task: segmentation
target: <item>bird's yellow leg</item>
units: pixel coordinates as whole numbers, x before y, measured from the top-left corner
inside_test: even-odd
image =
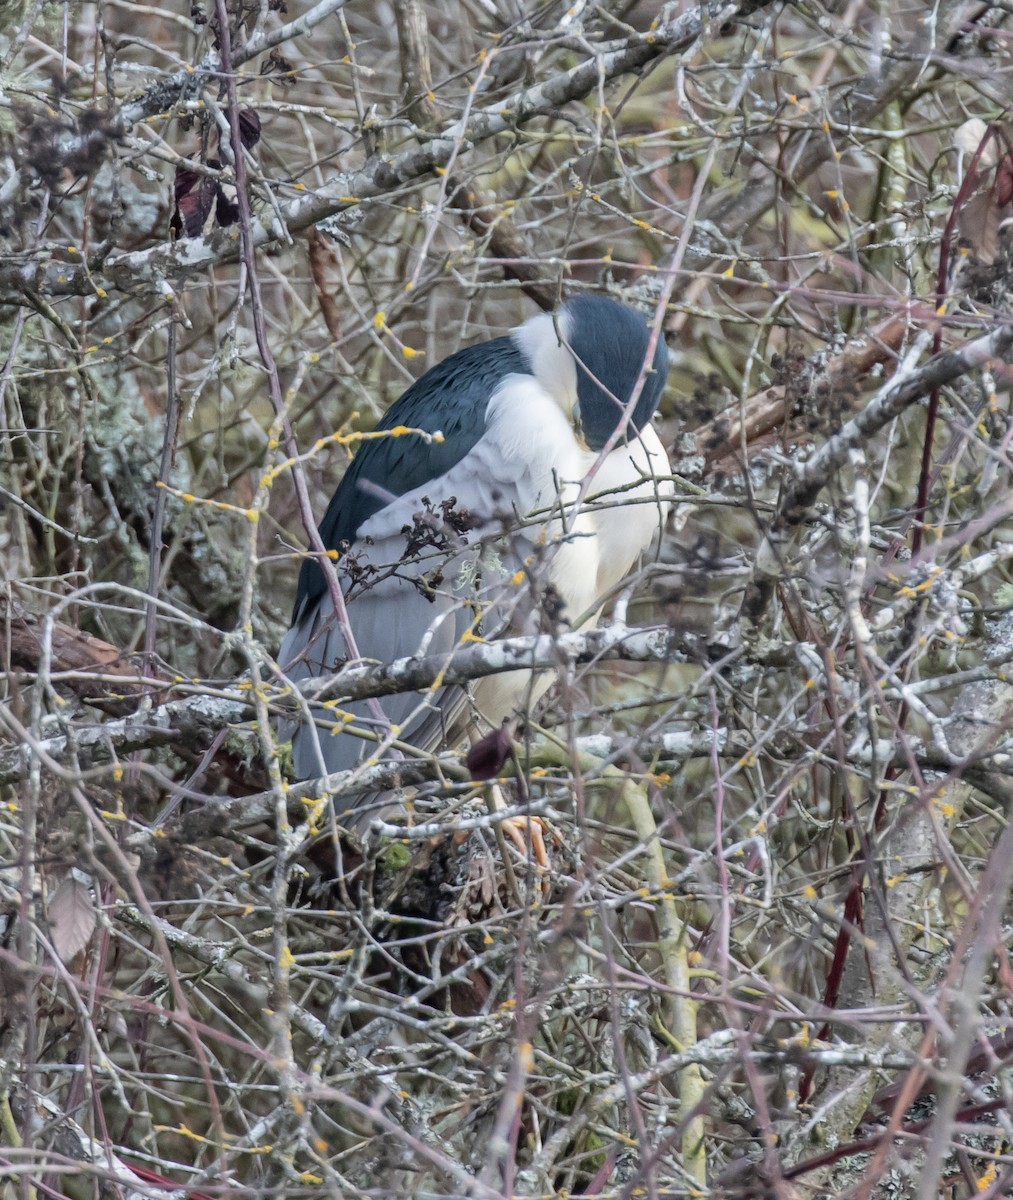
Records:
[[[551,861],[546,845],[545,834],[546,824],[541,818],[534,816],[516,816],[502,819],[499,828],[512,843],[524,860],[530,862],[541,879],[542,897],[548,898],[551,888]],[[502,811],[506,806],[499,786],[493,783],[488,792],[489,811]]]

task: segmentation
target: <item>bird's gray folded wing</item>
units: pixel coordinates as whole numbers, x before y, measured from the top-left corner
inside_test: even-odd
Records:
[[[355,735],[350,729],[369,730],[380,740],[392,731],[397,738],[427,752],[463,732],[461,715],[467,703],[464,688],[447,687],[428,694],[403,693],[368,701],[309,703],[313,724],[300,721],[292,732],[294,770],[302,778],[351,769],[379,753],[376,740]],[[366,661],[388,662],[422,653],[451,654],[468,620],[461,606],[452,596],[437,594],[429,601],[412,583],[395,577],[348,599],[347,607],[359,657]],[[331,674],[353,658],[335,616],[330,596],[326,593],[308,614],[289,630],[279,652],[279,662],[293,684]],[[387,729],[375,715],[377,703],[386,717]]]

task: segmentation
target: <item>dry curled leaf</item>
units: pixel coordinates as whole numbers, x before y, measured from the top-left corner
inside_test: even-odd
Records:
[[[239,209],[234,186],[224,185],[211,175],[205,174],[184,163],[178,163],[174,177],[174,210],[170,225],[173,236],[197,237],[209,233],[214,226],[227,227],[236,223],[239,217]],[[244,148],[250,150],[261,138],[261,123],[258,115],[253,109],[243,109],[238,112],[239,135]],[[223,166],[218,158],[207,159],[206,167],[219,172]],[[209,220],[214,209],[215,221]]]
[[[55,950],[64,963],[68,963],[85,948],[93,933],[97,922],[97,915],[90,887],[71,874],[66,876],[50,899],[47,908],[51,937]]]
[[[488,780],[497,777],[512,754],[512,741],[509,730],[504,726],[493,731],[474,744],[468,752],[466,762],[473,779],[478,780]]]

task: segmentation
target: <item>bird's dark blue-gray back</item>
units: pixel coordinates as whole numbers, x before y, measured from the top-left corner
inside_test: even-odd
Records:
[[[506,376],[529,370],[526,358],[508,335],[460,350],[426,372],[390,407],[376,427],[377,431],[391,430],[401,426],[444,435],[442,442],[431,442],[411,433],[365,441],[354,456],[336,490],[318,529],[326,549],[341,551],[343,544],[353,545],[358,528],[392,499],[442,476],[465,457],[485,432],[486,409],[491,395]],[[302,563],[292,621],[298,621],[326,591],[324,573],[317,562],[309,558]]]

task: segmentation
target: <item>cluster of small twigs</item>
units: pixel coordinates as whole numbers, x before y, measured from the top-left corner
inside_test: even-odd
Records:
[[[13,1197],[298,1196],[1001,1196],[1013,1180],[1008,893],[1013,882],[1009,486],[1013,153],[1007,128],[1009,12],[955,0],[890,13],[876,6],[513,2],[126,3],[13,4],[0,14],[0,655],[0,1195]],[[675,470],[676,510],[654,556],[611,601],[600,628],[462,645],[447,658],[349,664],[319,684],[329,705],[533,667],[554,673],[553,693],[504,743],[496,767],[510,816],[538,818],[552,866],[513,845],[459,746],[307,782],[289,779],[279,729],[300,709],[274,662],[301,551],[323,552],[314,523],[357,440],[424,366],[582,288],[605,289],[661,319],[676,360],[660,426]],[[337,827],[331,799],[398,789],[406,802],[355,833]]]

